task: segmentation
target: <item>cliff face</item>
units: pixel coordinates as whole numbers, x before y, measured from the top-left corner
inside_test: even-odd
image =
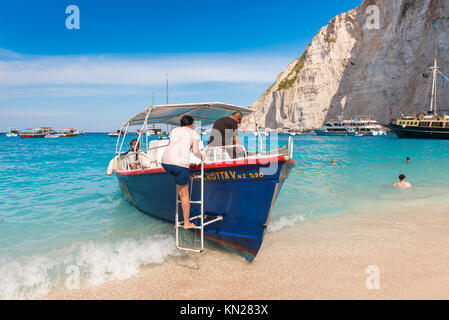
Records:
[[[336,17],[318,32],[301,57],[293,61],[277,78],[273,85],[265,91],[251,107],[255,109],[256,121],[260,127],[272,129],[286,127],[298,130],[304,130],[320,127],[325,121],[336,117],[343,112],[345,117],[353,117],[357,115],[374,115],[379,122],[388,123],[391,118],[401,113],[418,112],[428,109],[431,80],[429,68],[433,64],[434,48],[436,42],[439,47],[439,69],[448,76],[449,70],[449,0],[365,0],[359,7]],[[439,93],[438,104],[441,109],[449,109],[449,81],[439,81],[438,87]],[[370,29],[374,22],[373,17],[372,4],[379,9],[379,29]],[[242,129],[252,129],[254,125],[254,116],[248,116],[242,123]],[[426,71],[429,77],[422,76]]]

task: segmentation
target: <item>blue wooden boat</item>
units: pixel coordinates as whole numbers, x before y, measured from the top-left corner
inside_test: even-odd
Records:
[[[202,206],[191,205],[191,217],[196,217],[193,223],[200,225],[200,215],[203,214],[204,236],[208,239],[236,248],[250,261],[256,256],[261,246],[265,231],[269,223],[274,203],[283,185],[295,163],[291,157],[293,145],[291,137],[288,145],[270,152],[260,153],[249,153],[245,150],[237,158],[220,161],[208,159],[203,163],[195,158],[190,168],[193,176],[202,175],[203,180],[191,180],[191,200],[202,199]],[[120,149],[120,136],[117,142],[116,155],[113,165],[122,194],[129,203],[144,213],[162,220],[176,225],[175,216],[177,203],[176,186],[173,178],[157,163],[168,141],[152,140],[141,154],[142,164],[146,159],[148,167],[130,171]],[[222,103],[203,103],[199,104],[165,105],[151,107],[127,121],[125,133],[130,125],[143,125],[141,133],[148,124],[161,123],[174,125],[179,123],[178,119],[187,113],[197,120],[201,120],[202,126],[211,124],[217,119],[239,111],[246,115],[252,112],[250,109]],[[139,136],[140,141],[144,143],[144,136]]]

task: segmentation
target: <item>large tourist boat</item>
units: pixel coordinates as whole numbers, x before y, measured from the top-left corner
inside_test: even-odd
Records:
[[[358,116],[353,119],[344,119],[343,117],[339,117],[338,119],[327,122],[324,126],[319,129],[314,130],[317,135],[322,136],[379,136],[386,135],[386,132],[381,124],[380,124],[371,116]]]
[[[45,136],[50,135],[54,133],[54,129],[50,127],[40,127],[38,128],[28,128],[23,131],[20,135],[20,138],[45,138]]]
[[[142,126],[138,139],[143,146],[138,154],[142,168],[132,171],[122,149],[126,134],[117,138],[116,154],[108,169],[108,174],[115,172],[121,192],[128,202],[144,213],[175,225],[176,245],[178,249],[200,252],[204,251],[204,238],[209,239],[236,249],[250,261],[256,256],[261,246],[265,231],[269,223],[274,203],[284,183],[295,164],[292,158],[293,148],[293,141],[290,137],[288,145],[275,150],[248,152],[245,146],[205,147],[207,157],[204,163],[192,154],[190,170],[192,175],[190,184],[191,206],[191,220],[196,226],[192,231],[199,234],[200,242],[195,245],[182,246],[180,239],[183,222],[178,220],[182,217],[179,211],[180,207],[174,179],[161,166],[162,155],[169,142],[168,140],[153,140],[145,142],[142,135],[146,131],[145,127],[154,124],[166,124],[178,126],[182,116],[189,115],[204,126],[213,124],[215,120],[238,111],[245,115],[253,111],[243,107],[221,103],[194,103],[151,106],[127,121],[122,129],[126,132],[130,126]],[[237,150],[235,157],[231,150],[228,154],[227,149]],[[216,157],[216,152],[221,152],[220,161]]]
[[[430,98],[430,107],[428,111],[417,114],[402,115],[397,119],[393,119],[388,126],[392,130],[397,134],[398,138],[438,139],[449,139],[449,116],[446,114],[438,114],[437,103],[437,80],[441,77],[442,81],[447,81],[449,78],[440,71],[439,69],[437,58],[437,47],[435,44],[435,50],[434,65],[430,69],[432,72],[432,84]],[[425,74],[428,78],[428,74]]]
[[[74,137],[79,135],[79,132],[77,131],[73,128],[65,128],[67,129],[62,129],[61,132],[62,137]]]

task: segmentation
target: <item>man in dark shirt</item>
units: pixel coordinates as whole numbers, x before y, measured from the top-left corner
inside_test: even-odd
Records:
[[[215,121],[208,143],[208,145],[216,147],[217,146],[235,145],[240,143],[238,136],[238,126],[242,120],[242,113],[238,112],[234,112],[231,116],[221,118]]]
[[[243,116],[241,112],[235,112],[230,116],[221,118],[215,121],[208,143],[208,146],[213,147],[217,147],[233,145],[239,145],[240,141],[238,135],[238,126],[241,122]],[[234,158],[236,151],[234,147]]]

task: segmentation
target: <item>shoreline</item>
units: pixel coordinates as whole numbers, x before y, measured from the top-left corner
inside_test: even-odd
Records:
[[[300,223],[266,235],[261,251],[252,263],[248,263],[241,257],[222,250],[207,248],[203,254],[188,253],[179,257],[171,257],[161,264],[142,267],[138,274],[129,279],[109,282],[101,285],[72,290],[61,288],[52,290],[44,299],[110,299],[229,300],[257,300],[342,299],[449,299],[449,233],[448,204],[438,209],[421,206],[402,206],[399,211],[393,210],[356,214],[352,213],[308,219]],[[371,266],[375,266],[379,272],[379,290],[366,288],[367,280],[373,274]]]

